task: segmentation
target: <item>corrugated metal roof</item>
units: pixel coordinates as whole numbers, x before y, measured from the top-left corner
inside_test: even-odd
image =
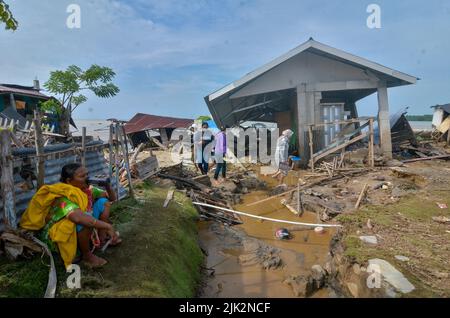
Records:
[[[169,128],[187,128],[195,121],[192,119],[176,118],[138,113],[125,125],[125,130],[127,134],[154,129]]]
[[[62,155],[52,159],[48,158],[45,161],[45,173],[44,184],[53,184],[59,182],[62,167],[67,164],[76,162],[80,162],[80,158],[72,152],[66,155]],[[104,175],[108,176],[109,172],[108,166],[102,152],[102,143],[96,142],[87,143],[87,146],[92,146],[98,144],[99,148],[90,149],[86,151],[86,166],[91,176],[100,175]],[[35,193],[35,189],[27,190],[22,189],[19,185],[25,181],[20,175],[19,171],[15,171],[14,176],[16,203],[17,221],[18,221],[28,205],[32,197]],[[36,153],[35,148],[20,148],[13,151],[13,156],[19,160]],[[59,144],[46,147],[45,152],[48,153],[64,150],[68,150],[74,145],[66,144]],[[119,188],[119,198],[121,199],[127,196],[127,190],[121,186]],[[0,231],[2,230],[3,210],[3,204],[0,199]],[[36,158],[33,158],[31,163],[32,169],[36,169]],[[115,177],[111,182],[114,189],[116,184]],[[14,167],[20,167],[21,163],[16,161]]]
[[[43,94],[36,90],[32,87],[22,86],[16,85],[0,84],[0,94],[6,94],[11,93],[15,94],[28,96],[47,100],[51,98],[50,97]]]
[[[233,82],[206,97],[209,102],[219,97],[236,88],[240,87],[277,66],[304,51],[314,49],[321,52],[326,53],[343,61],[358,65],[362,67],[371,69],[387,75],[396,78],[409,84],[415,84],[418,78],[395,70],[363,58],[329,46],[314,40],[311,37],[309,40],[295,48],[268,63],[247,74],[240,79]]]
[[[443,104],[445,105],[440,105],[432,106],[432,108],[439,109],[443,109],[445,112],[450,113],[450,104]]]
[[[263,115],[268,112],[264,108],[271,100],[261,102],[257,101],[253,101],[259,96],[264,96],[274,91],[268,91],[255,95],[250,96],[248,101],[241,101],[233,103],[232,95],[237,93],[252,83],[265,74],[270,72],[289,60],[305,52],[311,53],[317,55],[357,68],[364,71],[370,71],[377,75],[386,79],[387,87],[394,87],[404,85],[415,84],[418,78],[395,70],[363,58],[332,47],[311,39],[268,63],[245,75],[241,78],[206,96],[204,99],[215,121],[219,125],[228,125],[232,126],[239,123],[240,120],[255,120],[258,115]],[[227,115],[238,109],[244,109],[251,106],[253,107],[258,106],[259,113],[255,114],[254,118],[249,119],[243,115],[247,113],[242,112],[237,115],[227,117]],[[293,83],[291,87],[286,87],[286,89],[295,89],[296,87]]]

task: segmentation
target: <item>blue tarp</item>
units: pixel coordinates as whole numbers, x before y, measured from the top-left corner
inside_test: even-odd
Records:
[[[210,120],[208,121],[207,121],[209,128],[214,129],[218,129],[218,128],[215,122],[213,121],[215,120]]]

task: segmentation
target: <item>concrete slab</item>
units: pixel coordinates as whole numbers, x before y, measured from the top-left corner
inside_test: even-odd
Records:
[[[369,262],[370,267],[375,265],[379,267],[380,273],[385,281],[396,289],[400,292],[405,294],[411,292],[416,288],[406,279],[406,277],[389,263],[387,261],[380,259],[370,259]]]

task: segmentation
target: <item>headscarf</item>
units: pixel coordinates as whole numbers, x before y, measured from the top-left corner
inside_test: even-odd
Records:
[[[282,133],[282,135],[283,135],[289,138],[292,137],[293,133],[294,134],[292,130],[288,129],[286,131],[285,129]]]

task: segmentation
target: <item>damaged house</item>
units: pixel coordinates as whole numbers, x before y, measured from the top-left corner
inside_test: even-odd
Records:
[[[160,139],[160,141],[164,146],[168,145],[172,135],[172,132],[177,128],[187,128],[194,123],[194,119],[175,118],[171,117],[151,115],[149,114],[137,113],[133,118],[128,121],[124,127],[126,133],[131,140],[133,147],[137,147],[141,143],[147,143],[156,138]]]
[[[40,92],[39,80],[35,80],[33,86],[26,86],[11,84],[0,84],[0,118],[3,120],[7,119],[10,120],[18,121],[20,126],[24,127],[27,120],[30,121],[33,117],[34,111],[39,107],[39,103],[49,100],[51,98],[45,95]]]
[[[432,121],[432,125],[437,135],[436,137],[440,139],[442,138],[446,139],[448,144],[450,144],[450,104],[444,104],[446,105],[441,105],[431,106],[434,108],[434,112]]]
[[[308,130],[310,125],[358,118],[357,101],[375,93],[378,97],[379,144],[385,157],[392,157],[391,127],[389,109],[388,88],[413,84],[417,83],[417,78],[318,42],[311,38],[310,40],[226,86],[205,97],[205,101],[217,125],[234,126],[246,121],[256,120],[277,123],[280,131],[288,128],[295,132],[296,147],[301,156],[303,165],[308,162],[310,155]],[[331,144],[341,129],[340,125],[322,125],[315,144],[319,150]],[[356,122],[353,129],[359,129]]]

